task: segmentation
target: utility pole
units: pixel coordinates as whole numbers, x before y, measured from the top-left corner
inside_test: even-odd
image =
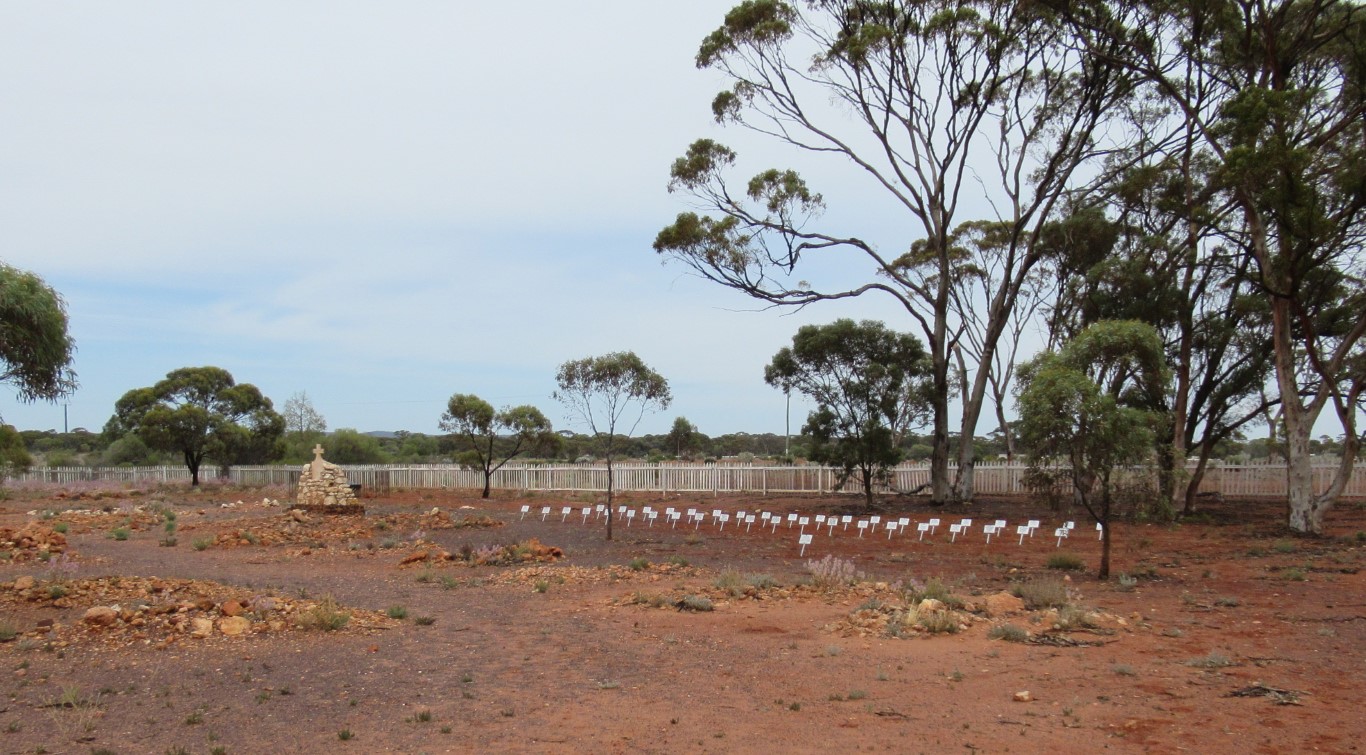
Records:
[[[67,404],[63,404],[64,414],[64,434],[69,434],[69,403],[65,403]]]
[[[785,391],[786,401],[785,424],[785,434],[784,457],[790,460],[790,391]]]

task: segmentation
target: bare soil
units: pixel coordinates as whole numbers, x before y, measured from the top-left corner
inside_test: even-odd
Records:
[[[1325,538],[1292,538],[1276,501],[1234,500],[1205,504],[1198,523],[1117,525],[1113,570],[1132,579],[1096,580],[1100,548],[1090,523],[1022,500],[989,499],[933,510],[920,500],[888,501],[877,515],[943,521],[933,536],[820,529],[802,558],[796,529],[632,522],[618,521],[610,543],[602,520],[579,513],[591,496],[541,494],[484,501],[469,491],[403,491],[363,497],[364,517],[291,516],[283,490],[21,491],[0,505],[0,609],[0,752],[237,753],[278,752],[1043,752],[1357,752],[1366,733],[1359,696],[1366,685],[1366,505],[1348,501],[1331,512]],[[861,515],[857,500],[841,497],[675,497],[627,497],[634,507]],[[1003,615],[986,599],[1042,580],[1064,589],[1068,608],[1039,608]],[[807,562],[830,555],[853,562],[861,581],[829,588],[814,583]],[[1085,571],[1051,570],[1047,562],[1061,552],[1079,556]],[[906,609],[942,585],[943,611]],[[980,524],[1005,518],[1013,529],[986,544]],[[1020,544],[1013,525],[1042,519],[1042,530]],[[1051,533],[1066,518],[1079,525],[1060,548]],[[975,524],[952,542],[946,525],[966,516]],[[164,510],[175,511],[174,546],[166,543]],[[15,539],[25,528],[58,537]],[[339,630],[324,626],[339,613],[349,617]],[[534,539],[545,547],[501,548]]]

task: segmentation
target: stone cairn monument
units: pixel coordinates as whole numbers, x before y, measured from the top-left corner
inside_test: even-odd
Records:
[[[338,465],[327,462],[322,458],[323,448],[317,444],[313,450],[315,457],[313,461],[303,466],[298,485],[296,504],[291,508],[312,513],[337,514],[364,514],[364,508],[359,502],[348,482],[345,472]]]

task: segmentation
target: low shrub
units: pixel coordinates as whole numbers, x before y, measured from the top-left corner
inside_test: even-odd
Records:
[[[343,611],[332,596],[325,596],[322,600],[302,613],[299,620],[299,625],[306,630],[336,631],[345,627],[349,620],[350,614]]]
[[[1011,593],[1022,599],[1028,609],[1059,608],[1068,605],[1070,599],[1065,583],[1058,579],[1052,578],[1038,578],[1013,585],[1011,589]]]
[[[988,632],[988,639],[999,639],[1004,641],[1021,643],[1027,641],[1029,636],[1028,631],[1018,626],[1011,624],[994,625]]]
[[[1051,555],[1047,561],[1047,568],[1066,571],[1080,571],[1085,569],[1085,563],[1080,557],[1075,554],[1064,552]]]
[[[813,584],[820,589],[829,590],[852,585],[859,582],[862,576],[856,569],[852,561],[842,559],[830,554],[819,560],[808,560],[805,567],[812,576]]]

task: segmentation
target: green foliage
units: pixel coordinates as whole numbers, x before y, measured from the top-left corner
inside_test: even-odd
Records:
[[[284,419],[274,411],[272,403],[252,384],[237,384],[228,371],[215,367],[192,367],[174,370],[152,387],[130,390],[116,402],[115,413],[104,428],[107,437],[121,437],[134,432],[151,448],[181,454],[191,473],[192,485],[198,485],[200,464],[208,457],[225,466],[240,463],[260,463],[275,457],[278,451],[277,444],[284,430]]]
[[[607,500],[607,539],[611,540],[614,520],[612,471],[614,458],[618,449],[618,428],[625,429],[624,435],[629,438],[646,412],[666,410],[672,399],[668,382],[663,376],[648,367],[635,353],[629,352],[612,352],[602,356],[567,361],[559,367],[556,377],[557,390],[552,395],[589,428],[607,465],[608,471]]]
[[[867,505],[872,506],[873,484],[902,459],[900,440],[911,425],[926,414],[928,403],[922,378],[929,371],[923,348],[915,336],[893,332],[879,322],[842,319],[831,324],[803,326],[793,338],[793,345],[779,350],[765,370],[765,381],[785,392],[797,391],[811,398],[817,405],[802,431],[812,437],[811,459],[839,466],[842,470],[841,484],[857,471],[860,475]]]
[[[1031,465],[1039,469],[1059,460],[1064,463],[1080,502],[1096,520],[1106,526],[1106,545],[1100,567],[1100,578],[1108,577],[1108,539],[1112,499],[1112,474],[1117,467],[1142,461],[1153,447],[1154,428],[1160,417],[1153,407],[1160,406],[1168,378],[1161,341],[1151,325],[1129,321],[1103,321],[1089,326],[1059,352],[1044,353],[1020,367],[1018,398],[1020,440],[1030,451]]]
[[[26,448],[23,438],[13,426],[7,425],[0,425],[0,482],[9,477],[24,473],[31,467],[33,460]]]
[[[74,391],[77,385],[75,374],[70,368],[75,348],[73,339],[68,334],[69,326],[65,304],[60,295],[35,274],[0,263],[0,364],[0,382],[10,383],[17,390],[20,400],[28,402],[39,400],[53,401]]]
[[[155,465],[163,461],[163,454],[151,448],[135,433],[129,433],[115,440],[109,444],[99,458],[100,465],[107,466],[144,466]]]
[[[675,419],[670,431],[665,438],[675,458],[682,458],[686,452],[693,449],[698,439],[699,434],[696,427],[684,417],[680,416]]]
[[[388,462],[388,458],[381,446],[379,440],[372,436],[363,434],[353,428],[342,428],[335,431],[325,438],[324,443],[328,460],[338,464],[380,464]]]
[[[489,498],[492,474],[518,455],[531,452],[553,452],[558,440],[549,421],[539,409],[530,405],[507,407],[495,412],[492,405],[472,394],[454,394],[449,398],[447,410],[441,417],[439,427],[456,437],[457,461],[482,470],[485,482],[482,497]]]

